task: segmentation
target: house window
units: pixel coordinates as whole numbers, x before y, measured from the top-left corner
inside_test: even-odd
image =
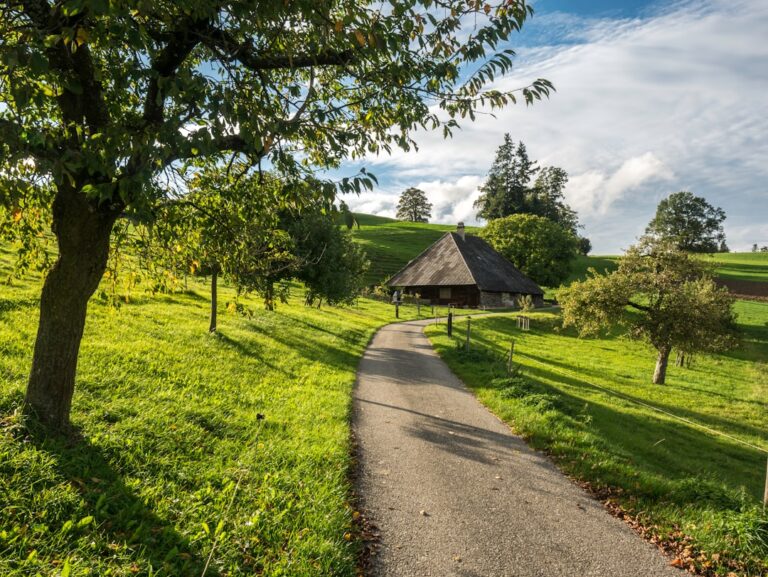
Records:
[[[451,288],[449,287],[442,288],[442,286],[439,290],[439,298],[442,299],[446,299],[446,300],[451,298]]]

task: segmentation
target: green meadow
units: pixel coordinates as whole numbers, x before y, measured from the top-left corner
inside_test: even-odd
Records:
[[[741,575],[765,575],[768,570],[768,517],[761,507],[768,455],[768,303],[739,301],[736,306],[743,335],[743,346],[725,354],[696,357],[689,368],[670,366],[667,385],[650,384],[656,355],[648,346],[615,335],[597,339],[580,339],[570,330],[562,330],[557,313],[531,313],[531,331],[520,331],[512,315],[472,320],[472,348],[468,353],[460,348],[464,320],[456,322],[459,336],[448,337],[443,326],[429,326],[426,331],[439,353],[485,404],[533,446],[548,452],[567,475],[589,483],[598,494],[612,497],[660,537],[680,539],[679,531],[690,537],[700,559],[693,560],[699,569],[725,575],[734,569]],[[522,376],[508,379],[505,358],[514,340],[514,362]],[[684,418],[684,422],[650,407]],[[724,433],[732,438],[707,431],[704,427]]]
[[[293,284],[291,300],[269,313],[257,297],[239,297],[227,286],[220,288],[219,333],[208,335],[209,287],[203,279],[189,279],[187,291],[173,294],[149,294],[141,284],[115,302],[99,292],[92,300],[81,352],[73,411],[74,430],[69,437],[50,438],[19,414],[36,331],[41,277],[33,274],[0,286],[0,575],[18,576],[278,576],[355,575],[359,548],[350,478],[352,463],[349,424],[352,388],[359,359],[375,330],[396,319],[390,303],[362,298],[351,307],[304,308],[302,286]],[[667,418],[632,402],[639,399],[768,449],[768,421],[768,303],[738,303],[744,347],[723,356],[698,357],[691,368],[672,368],[667,387],[649,385],[654,353],[639,344],[616,338],[586,341],[559,329],[555,314],[533,313],[532,331],[520,334],[509,317],[474,318],[474,350],[465,355],[443,334],[444,324],[427,328],[439,351],[485,403],[537,447],[548,450],[567,473],[601,487],[620,489],[621,504],[642,514],[664,534],[682,526],[703,550],[722,553],[754,572],[768,555],[765,517],[754,513],[764,477],[765,457],[739,444]],[[371,284],[386,279],[454,226],[407,223],[357,214],[360,228],[353,233],[369,254]],[[493,381],[506,371],[499,360],[512,338],[516,341],[515,357],[529,382],[520,391]],[[760,277],[763,255],[717,255],[719,267]],[[577,260],[571,279],[582,278],[588,267],[611,270],[617,257],[584,257]],[[14,254],[0,246],[0,279],[10,278]],[[418,318],[416,306],[402,305],[400,320]]]
[[[768,253],[755,252],[757,253],[717,253],[710,255],[706,255],[702,257],[705,261],[713,263],[717,272],[718,276],[729,279],[768,282]]]
[[[208,285],[194,280],[183,294],[153,296],[135,289],[133,298],[117,307],[96,298],[91,302],[81,353],[72,414],[75,430],[71,438],[48,438],[19,416],[36,328],[40,277],[31,277],[0,288],[0,576],[215,576],[260,575],[281,576],[354,575],[357,553],[349,479],[351,461],[349,435],[351,392],[358,360],[376,328],[394,320],[392,305],[364,299],[349,308],[305,308],[301,287],[295,285],[290,303],[268,313],[257,298],[239,299],[241,313],[232,312],[235,293],[225,287],[220,297],[220,331],[208,335]],[[0,277],[8,276],[13,257],[7,252],[0,254]],[[416,318],[416,308],[403,305],[400,318]]]

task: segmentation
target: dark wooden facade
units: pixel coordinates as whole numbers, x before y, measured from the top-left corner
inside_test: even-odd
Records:
[[[407,287],[406,292],[409,294],[418,294],[422,300],[429,301],[430,304],[437,305],[476,308],[480,306],[480,292],[476,285],[456,285],[452,286],[439,286]]]

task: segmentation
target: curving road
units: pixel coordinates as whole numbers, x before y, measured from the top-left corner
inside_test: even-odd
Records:
[[[372,577],[529,577],[623,577],[682,577],[662,554],[605,511],[603,507],[556,470],[546,457],[532,450],[505,425],[483,407],[435,353],[422,331],[425,321],[388,325],[375,335],[360,364],[354,402],[354,429],[359,448],[358,490],[367,515],[381,530],[381,545],[373,561]]]

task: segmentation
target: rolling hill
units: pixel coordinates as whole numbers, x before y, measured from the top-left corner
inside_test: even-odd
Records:
[[[379,216],[363,214],[354,214],[361,228],[353,230],[354,239],[364,247],[371,264],[366,280],[367,284],[377,284],[386,280],[438,239],[446,232],[455,230],[455,225],[405,222]],[[725,281],[744,283],[768,283],[768,253],[718,253],[710,255],[702,255],[702,259],[713,263],[717,275]],[[608,256],[590,255],[578,257],[574,264],[573,270],[566,284],[585,278],[588,268],[594,268],[599,272],[614,270],[620,256]],[[481,227],[467,227],[468,233],[477,233]]]

